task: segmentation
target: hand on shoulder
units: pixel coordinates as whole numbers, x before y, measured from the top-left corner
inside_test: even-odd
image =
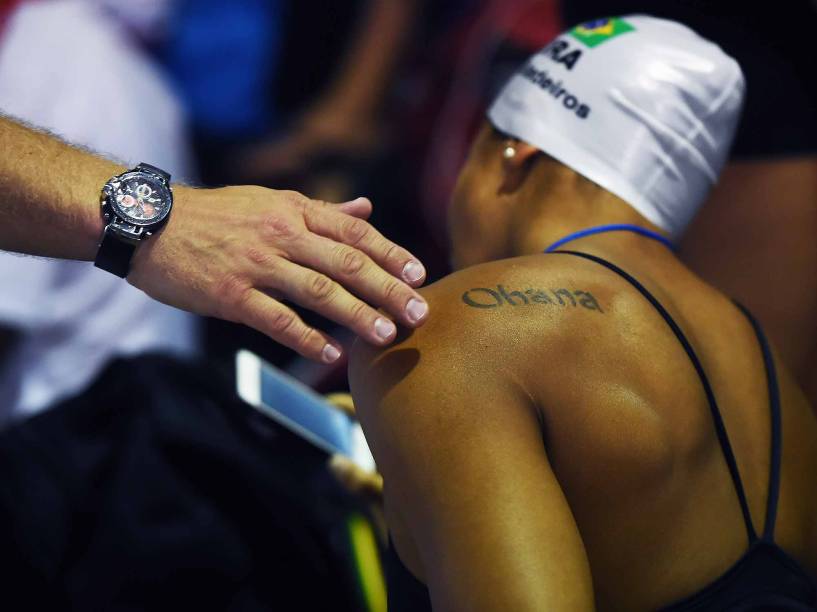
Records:
[[[375,345],[387,344],[396,336],[393,322],[369,305],[380,306],[400,324],[410,327],[421,325],[427,316],[428,306],[413,287],[422,284],[426,270],[410,253],[385,238],[364,220],[371,214],[371,203],[364,197],[338,206],[313,200],[297,193],[249,186],[214,189],[177,188],[175,208],[166,227],[136,250],[129,281],[156,299],[185,310],[249,325],[309,358],[331,363],[340,356],[341,346],[329,336],[305,324],[283,301],[289,300],[340,323]]]

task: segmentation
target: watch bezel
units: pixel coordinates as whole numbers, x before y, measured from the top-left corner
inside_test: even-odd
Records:
[[[110,179],[103,188],[103,207],[107,215],[113,215],[128,224],[149,230],[157,228],[166,222],[173,205],[173,191],[171,186],[165,178],[157,174],[147,171],[134,169],[125,172]],[[124,182],[133,178],[147,178],[153,183],[158,184],[163,191],[161,195],[162,200],[167,200],[168,205],[159,217],[148,220],[137,219],[131,216],[118,205],[115,198],[115,184]]]

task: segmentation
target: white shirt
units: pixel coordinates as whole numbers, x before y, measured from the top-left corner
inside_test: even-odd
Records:
[[[9,21],[0,44],[0,112],[51,131],[65,139],[132,166],[144,161],[169,171],[175,179],[191,175],[181,108],[159,72],[139,50],[132,46],[124,32],[93,3],[82,0],[54,0],[22,4]],[[157,302],[119,278],[93,267],[92,263],[41,259],[0,252],[0,324],[17,328],[23,333],[4,370],[0,371],[0,424],[40,411],[61,398],[83,391],[112,357],[160,349],[187,354],[195,350],[197,320],[193,316]]]

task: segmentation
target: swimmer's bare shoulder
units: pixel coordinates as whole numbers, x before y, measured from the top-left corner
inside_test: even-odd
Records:
[[[432,599],[443,609],[495,610],[592,609],[593,594],[585,551],[566,500],[543,447],[542,416],[533,386],[547,373],[566,367],[565,360],[577,353],[575,346],[600,335],[608,309],[615,307],[616,291],[604,278],[564,258],[535,256],[492,262],[459,271],[422,290],[430,306],[430,318],[421,330],[405,331],[390,348],[373,350],[360,344],[351,352],[350,379],[358,413],[386,483],[386,506],[396,547],[407,566],[431,587]]]
[[[656,608],[696,590],[723,572],[745,547],[745,528],[733,515],[735,503],[699,380],[687,356],[651,305],[621,278],[577,258],[532,256],[489,263],[460,271],[423,290],[432,310],[428,323],[383,351],[360,347],[353,351],[350,378],[361,420],[386,481],[386,504],[396,548],[409,568],[428,584],[441,609],[582,609],[593,604],[586,549],[594,563],[593,583],[598,597],[626,609]],[[690,337],[711,376],[737,452],[762,466],[748,480],[753,503],[762,508],[766,498],[766,450],[768,416],[764,370],[757,342],[747,322],[724,297],[673,269],[673,293],[665,292],[661,280],[640,269],[638,275],[673,314]],[[814,516],[802,502],[805,478],[814,472],[789,457],[810,455],[797,440],[814,439],[814,421],[779,363],[787,442],[783,465],[783,490],[800,491],[782,499],[777,539],[797,554],[802,534],[786,516]],[[547,599],[555,593],[578,598],[568,603]],[[657,552],[672,544],[678,558]],[[802,554],[805,564],[814,568],[813,554]],[[679,537],[669,543],[666,525]],[[638,590],[648,582],[654,591]]]
[[[573,258],[535,255],[489,262],[458,271],[420,290],[430,307],[430,317],[424,326],[416,330],[400,329],[396,342],[382,350],[358,343],[352,354],[352,374],[367,370],[366,381],[372,375],[409,381],[443,377],[451,383],[476,377],[479,384],[489,380],[521,385],[527,389],[547,387],[546,378],[553,373],[555,385],[564,377],[557,370],[568,371],[570,364],[587,361],[589,353],[600,354],[609,342],[621,342],[621,312],[645,306],[632,291],[623,291],[619,280],[597,266]]]
[[[643,316],[651,306],[618,277],[579,258],[537,255],[487,263],[457,272],[422,290],[431,314],[423,328],[402,334],[392,346],[378,350],[359,344],[351,354],[350,380],[358,413],[384,480],[386,513],[396,550],[408,568],[429,586],[435,609],[502,610],[592,610],[596,581],[602,591],[620,579],[632,579],[642,568],[592,576],[587,551],[624,549],[606,533],[638,533],[639,523],[656,522],[656,532],[665,529],[657,512],[649,520],[631,510],[639,492],[664,476],[674,460],[666,445],[667,421],[656,417],[648,391],[667,393],[666,379],[651,384],[644,371],[688,368],[683,351],[671,350],[659,356],[648,339],[664,322],[653,313]],[[671,388],[674,401],[686,403],[688,390]],[[706,423],[689,422],[684,422],[690,432],[708,431]],[[650,607],[625,599],[623,608]]]
[[[354,359],[360,360],[412,348],[422,348],[424,352],[442,351],[447,347],[469,348],[478,352],[469,356],[469,366],[473,368],[483,363],[491,369],[493,361],[500,358],[506,363],[523,348],[541,346],[543,340],[556,341],[573,336],[578,329],[591,330],[605,324],[605,314],[614,307],[620,308],[620,288],[609,282],[610,276],[580,262],[576,265],[572,259],[556,257],[527,256],[487,263],[460,270],[422,289],[421,293],[429,302],[432,315],[423,327],[417,330],[402,329],[396,342],[387,350],[371,349],[362,345],[356,348]],[[519,361],[529,362],[529,356]]]

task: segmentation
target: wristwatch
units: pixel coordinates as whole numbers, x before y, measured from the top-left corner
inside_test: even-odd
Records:
[[[173,196],[170,184],[170,174],[158,168],[145,163],[141,163],[134,168],[111,178],[103,187],[100,198],[103,218],[106,225],[94,263],[95,266],[124,278],[128,275],[132,257],[137,246],[163,226],[167,222],[173,203]]]

